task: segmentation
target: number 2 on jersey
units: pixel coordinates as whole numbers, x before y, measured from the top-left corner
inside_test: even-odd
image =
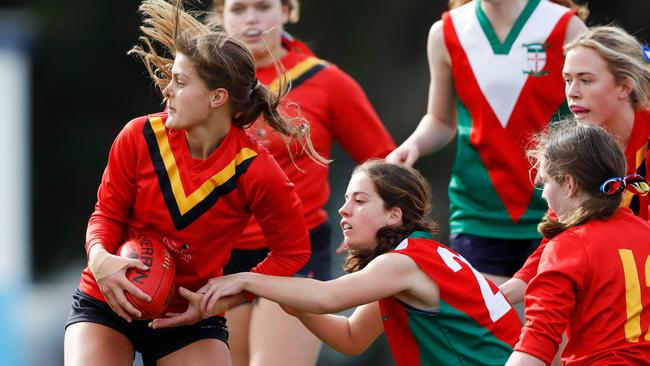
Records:
[[[491,320],[495,322],[507,313],[511,308],[511,306],[500,291],[494,293],[485,277],[471,266],[467,260],[460,256],[443,247],[438,247],[437,251],[447,266],[455,272],[457,272],[463,267],[454,258],[459,260],[468,265],[477,281],[479,285],[483,299],[489,313]]]

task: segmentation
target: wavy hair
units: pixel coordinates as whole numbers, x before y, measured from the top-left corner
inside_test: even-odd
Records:
[[[585,47],[593,50],[604,59],[617,84],[627,79],[632,80],[633,87],[630,98],[635,110],[649,106],[650,82],[650,71],[644,58],[642,47],[637,39],[618,26],[597,26],[585,30],[564,46],[565,53],[578,47]]]
[[[225,88],[229,92],[233,124],[246,129],[261,116],[274,129],[284,136],[288,149],[290,141],[297,141],[304,152],[315,161],[324,164],[329,163],[314,148],[311,141],[309,123],[301,116],[293,117],[289,120],[279,112],[281,102],[288,92],[290,86],[284,73],[279,72],[279,86],[276,94],[257,80],[254,57],[243,43],[231,36],[218,24],[206,25],[184,11],[181,0],[176,0],[173,5],[164,0],[144,0],[139,9],[144,16],[140,40],[141,44],[133,47],[128,53],[138,56],[144,63],[153,81],[161,92],[171,81],[171,70],[176,53],[180,53],[188,57],[196,68],[198,75],[210,89]],[[275,68],[279,71],[280,67],[277,63]]]
[[[374,249],[360,250],[350,250],[344,266],[345,272],[354,272],[362,269],[376,257],[393,249],[403,240],[415,231],[424,231],[432,234],[437,232],[437,224],[428,217],[431,210],[431,195],[428,182],[419,172],[412,168],[388,163],[381,160],[370,160],[359,166],[354,170],[353,174],[365,173],[373,184],[378,194],[384,202],[384,209],[399,207],[402,212],[402,224],[398,226],[380,228],[376,234],[377,244]]]
[[[600,186],[608,179],[614,177],[622,177],[626,170],[626,162],[623,150],[619,143],[605,130],[601,127],[589,124],[578,124],[572,119],[568,119],[555,124],[534,138],[535,147],[526,153],[534,166],[541,166],[549,177],[557,182],[562,182],[567,175],[573,176],[580,190],[586,194],[588,198],[578,207],[572,211],[561,221],[552,218],[546,215],[538,226],[538,231],[546,238],[552,238],[569,228],[581,225],[592,219],[605,219],[610,217],[615,213],[621,202],[622,198],[622,192],[611,195],[606,195],[600,192]]]

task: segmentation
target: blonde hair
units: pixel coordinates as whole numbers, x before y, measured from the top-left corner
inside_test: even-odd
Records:
[[[580,5],[576,4],[573,0],[550,0],[550,1],[566,7],[575,10],[579,18],[585,21],[589,15],[589,11],[587,5]],[[448,5],[449,9],[453,9],[461,6],[473,0],[449,0]]]
[[[300,4],[299,0],[279,0],[283,6],[289,6],[289,20],[288,18],[289,23],[298,23],[300,16]],[[215,0],[213,6],[214,12],[221,16],[223,15],[224,6],[225,4],[225,0]]]
[[[162,91],[170,83],[173,60],[177,52],[187,56],[195,67],[199,76],[210,89],[222,87],[229,91],[233,124],[246,129],[261,116],[273,128],[286,138],[287,145],[292,140],[299,142],[304,152],[316,162],[323,164],[328,163],[314,148],[311,141],[309,123],[301,117],[295,117],[290,121],[280,114],[278,109],[282,100],[289,90],[289,85],[284,74],[279,72],[279,81],[278,93],[274,93],[257,80],[254,58],[246,46],[223,30],[222,26],[214,24],[205,25],[183,10],[181,0],[176,0],[173,5],[164,0],[145,0],[138,10],[145,16],[140,30],[144,34],[140,38],[142,45],[135,45],[128,53],[140,57],[157,87]],[[156,46],[161,46],[165,53],[158,52]]]
[[[565,54],[574,48],[581,47],[592,49],[602,57],[608,65],[609,70],[618,84],[627,79],[633,81],[633,87],[630,99],[635,109],[647,107],[650,90],[650,70],[646,66],[646,62],[643,56],[642,46],[637,39],[618,26],[597,26],[584,31],[564,46]]]

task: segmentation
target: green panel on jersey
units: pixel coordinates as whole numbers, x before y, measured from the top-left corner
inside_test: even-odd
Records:
[[[476,3],[476,11],[478,20],[481,27],[490,44],[494,54],[508,55],[514,42],[517,38],[533,12],[541,0],[529,0],[527,4],[519,15],[516,21],[513,25],[502,45],[493,28],[491,23],[481,6],[481,0],[477,0]]]
[[[405,307],[408,314],[409,327],[418,343],[420,354],[420,365],[454,365],[477,366],[503,366],[512,352],[512,347],[498,339],[493,334],[470,317],[441,300],[439,314],[433,314],[416,309],[409,306]]]
[[[551,120],[551,124],[554,122],[558,122],[563,120],[566,118],[571,118],[572,115],[567,103],[566,99],[565,99],[558,110],[553,116]]]
[[[480,155],[470,142],[470,135],[472,127],[471,115],[459,99],[457,105],[458,130],[457,149],[448,190],[450,202],[450,230],[452,234],[463,233],[486,237],[509,239],[533,239],[541,237],[537,231],[537,225],[548,208],[546,203],[541,197],[541,191],[535,190],[529,207],[517,223],[513,222],[510,215],[493,186],[486,168],[483,164]]]
[[[430,233],[422,231],[415,231],[411,233],[408,238],[417,239],[422,238],[429,239],[433,239],[433,235]]]

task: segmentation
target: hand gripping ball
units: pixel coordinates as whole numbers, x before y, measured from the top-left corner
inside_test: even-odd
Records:
[[[128,300],[142,313],[141,320],[152,319],[162,314],[173,297],[175,290],[174,286],[175,266],[172,256],[163,244],[147,236],[141,236],[127,240],[121,245],[117,252],[119,256],[141,260],[149,269],[145,271],[135,268],[129,268],[126,273],[127,278],[136,286],[151,297],[151,302],[146,302],[136,297],[127,291],[126,294]]]

